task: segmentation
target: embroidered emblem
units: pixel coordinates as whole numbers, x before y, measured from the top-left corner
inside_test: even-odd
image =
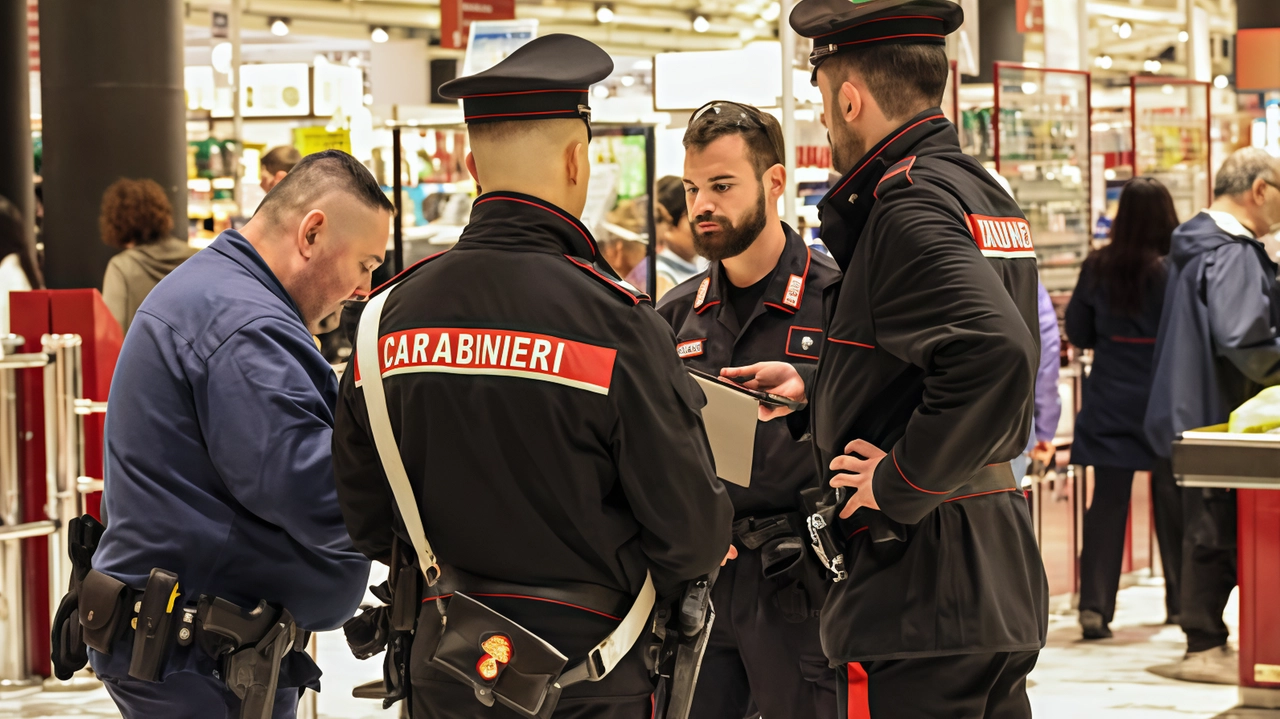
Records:
[[[711,279],[707,276],[701,283],[697,292],[694,304],[694,308],[698,308],[702,306],[706,298]]]
[[[809,350],[813,346],[814,342],[812,338],[808,336],[803,336],[801,343],[801,348],[804,350]]]
[[[692,357],[698,356],[703,354],[703,345],[704,339],[697,339],[684,342],[677,345],[677,354],[680,358],[685,359]]]
[[[478,660],[476,668],[479,675],[486,681],[491,681],[497,678],[502,665],[507,665],[511,660],[513,651],[509,637],[501,634],[495,634],[481,642],[481,647],[486,653]]]
[[[790,275],[786,292],[783,300],[783,304],[793,308],[798,308],[800,304],[801,296],[803,285],[803,277],[796,275]]]
[[[1026,220],[1016,217],[993,217],[978,215],[966,215],[971,232],[982,255],[986,257],[1007,259],[1036,257],[1032,241],[1029,225]]]

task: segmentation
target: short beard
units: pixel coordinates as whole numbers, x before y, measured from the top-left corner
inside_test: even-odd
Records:
[[[842,130],[828,131],[828,141],[832,151],[832,159],[833,169],[842,176],[851,171],[857,161],[865,155],[869,148],[863,136],[845,124]]]
[[[764,187],[761,183],[755,211],[741,219],[741,225],[736,225],[724,216],[703,214],[691,219],[689,224],[692,230],[694,248],[697,254],[711,261],[720,261],[740,255],[750,247],[763,231],[767,221]],[[703,222],[714,222],[721,226],[719,230],[708,234],[699,231],[697,224]]]

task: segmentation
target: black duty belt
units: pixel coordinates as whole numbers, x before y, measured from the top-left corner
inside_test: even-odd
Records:
[[[804,524],[804,517],[798,511],[767,516],[750,516],[733,521],[732,529],[735,543],[740,544],[750,550],[758,549],[774,539],[789,536],[798,536]]]
[[[425,590],[424,602],[449,597],[456,593],[464,593],[473,597],[523,599],[546,602],[583,610],[620,621],[635,602],[635,597],[603,586],[585,583],[557,584],[533,586],[482,577],[464,572],[452,566],[442,566],[439,578],[435,585]]]
[[[842,495],[835,505],[822,505],[807,518],[808,532],[815,555],[831,574],[833,581],[840,582],[848,577],[842,549],[843,544],[832,535],[832,529],[836,524],[836,518],[846,499]],[[956,501],[1001,492],[1016,491],[1018,487],[1010,463],[1006,462],[987,466],[978,471],[968,482],[950,493],[944,502]],[[882,513],[875,513],[868,518],[867,525],[872,542],[905,541],[906,533],[904,525],[894,522]]]

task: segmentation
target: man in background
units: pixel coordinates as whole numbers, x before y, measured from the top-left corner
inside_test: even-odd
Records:
[[[1280,383],[1280,288],[1276,284],[1278,265],[1269,257],[1262,240],[1280,223],[1280,162],[1261,149],[1245,147],[1228,157],[1215,179],[1213,204],[1174,231],[1171,242],[1169,277],[1156,347],[1152,391],[1144,425],[1153,450],[1168,459],[1173,440],[1183,431],[1227,422],[1232,411],[1266,387]],[[1236,495],[1234,490],[1185,487],[1183,491],[1184,534],[1180,622],[1188,638],[1187,654],[1181,662],[1151,669],[1157,674],[1182,680],[1234,685],[1238,683],[1238,658],[1228,645],[1228,629],[1221,616],[1236,581]]]
[[[285,145],[276,147],[266,153],[260,161],[260,187],[265,192],[270,192],[302,159],[300,152],[294,147]]]

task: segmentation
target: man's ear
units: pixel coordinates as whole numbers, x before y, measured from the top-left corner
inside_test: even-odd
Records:
[[[467,170],[475,182],[479,185],[480,181],[473,153],[469,151],[466,156],[465,163]]]
[[[566,154],[566,166],[567,178],[571,184],[577,185],[581,177],[582,167],[586,160],[586,147],[583,143],[574,141],[567,149]]]
[[[762,178],[762,181],[765,185],[766,195],[773,201],[785,194],[786,188],[786,170],[784,165],[779,163],[768,169]]]
[[[299,254],[308,259],[312,258],[318,233],[327,226],[327,218],[324,212],[318,209],[314,209],[305,214],[300,223],[296,240]]]
[[[288,173],[284,170],[280,170],[275,173],[273,179],[273,185],[279,183],[285,178]]]
[[[839,106],[837,110],[843,117],[846,123],[852,122],[863,113],[863,95],[851,82],[846,81],[841,86],[838,101]]]
[[[1266,202],[1267,182],[1259,176],[1254,182],[1249,191],[1253,204],[1261,207]]]

